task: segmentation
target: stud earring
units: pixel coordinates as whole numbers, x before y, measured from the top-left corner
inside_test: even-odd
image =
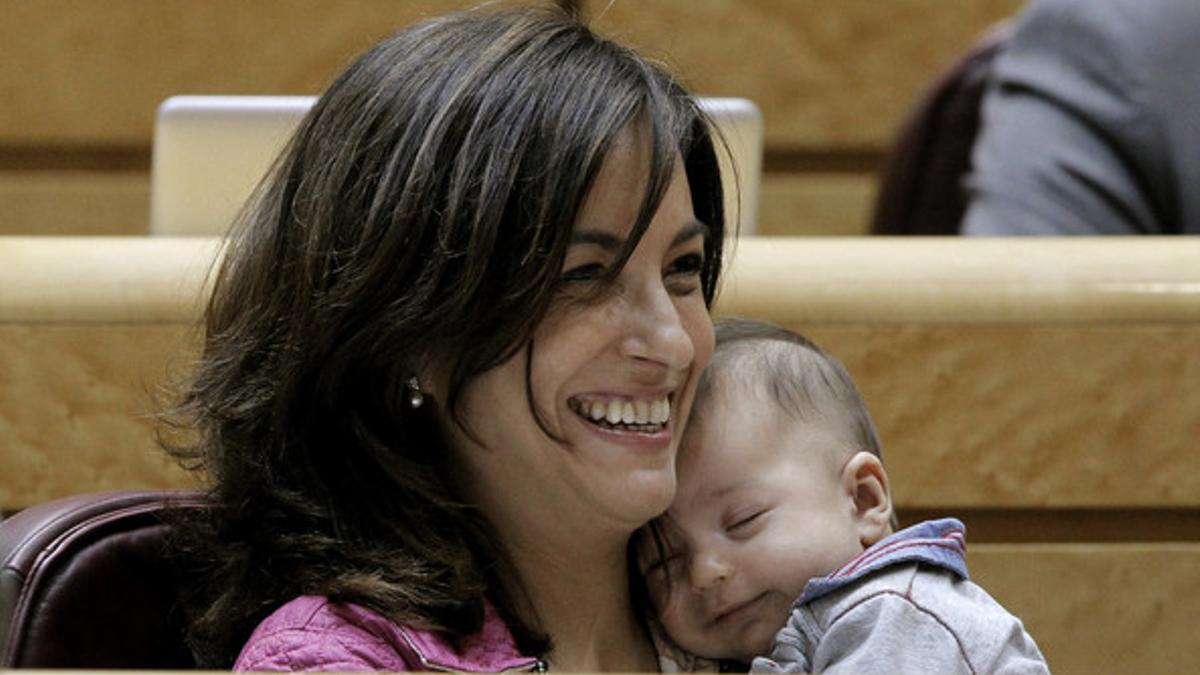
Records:
[[[420,388],[418,377],[414,376],[407,381],[407,386],[409,397],[408,401],[409,407],[415,410],[421,407],[424,402],[424,395]]]

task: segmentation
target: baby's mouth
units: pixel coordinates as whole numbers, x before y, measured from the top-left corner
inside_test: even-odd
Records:
[[[729,620],[743,618],[751,608],[756,608],[759,602],[763,600],[767,597],[767,593],[764,592],[750,599],[734,605],[725,607],[715,613],[710,620],[712,624],[720,624]]]
[[[670,420],[671,411],[670,396],[666,395],[653,399],[634,399],[619,397],[571,397],[568,401],[568,407],[587,422],[604,429],[647,433],[656,433],[666,428]]]

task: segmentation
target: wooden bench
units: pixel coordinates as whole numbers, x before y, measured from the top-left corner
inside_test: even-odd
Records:
[[[956,514],[968,524],[973,577],[1023,619],[1057,672],[1183,671],[1200,669],[1200,642],[1194,638],[1194,619],[1200,611],[1200,344],[1200,241],[1161,238],[1044,240],[880,239],[755,239],[739,241],[715,312],[770,319],[804,332],[843,359],[857,380],[879,426],[902,520]],[[219,247],[212,239],[0,237],[0,509],[10,511],[58,496],[94,490],[195,485],[156,449],[153,416],[160,387],[187,374],[205,274]]]
[[[480,4],[480,0],[361,0],[352,4],[315,3],[298,12],[291,3],[249,3],[236,0],[195,0],[170,3],[112,0],[101,3],[7,3],[0,39],[16,57],[0,61],[0,86],[5,94],[0,123],[0,234],[144,234],[147,230],[150,150],[155,110],[164,99],[175,94],[313,94],[321,91],[350,60],[373,42],[418,19]],[[749,97],[763,109],[767,135],[767,160],[761,199],[760,234],[865,234],[875,194],[874,174],[900,123],[925,88],[989,26],[1019,9],[1025,0],[915,0],[881,3],[871,0],[829,2],[629,0],[582,0],[598,29],[673,65],[698,94]],[[522,0],[498,4],[531,4]]]
[[[1200,645],[1194,625],[1200,606],[1200,241],[1146,238],[1049,240],[785,240],[741,243],[718,312],[771,319],[805,333],[839,356],[856,378],[878,424],[902,521],[955,513],[967,523],[972,576],[1026,622],[1056,673],[1090,673],[1126,670],[1178,672],[1200,668]]]

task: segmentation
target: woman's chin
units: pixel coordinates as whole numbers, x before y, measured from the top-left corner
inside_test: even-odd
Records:
[[[676,493],[676,476],[673,464],[658,470],[641,470],[631,476],[623,491],[623,501],[629,508],[639,526],[665,512],[669,507]]]

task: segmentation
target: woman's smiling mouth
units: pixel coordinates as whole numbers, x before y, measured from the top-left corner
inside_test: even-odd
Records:
[[[664,395],[651,399],[616,397],[571,397],[568,401],[569,408],[587,422],[603,429],[617,431],[626,431],[653,434],[665,430],[669,424],[671,415],[670,395]]]

